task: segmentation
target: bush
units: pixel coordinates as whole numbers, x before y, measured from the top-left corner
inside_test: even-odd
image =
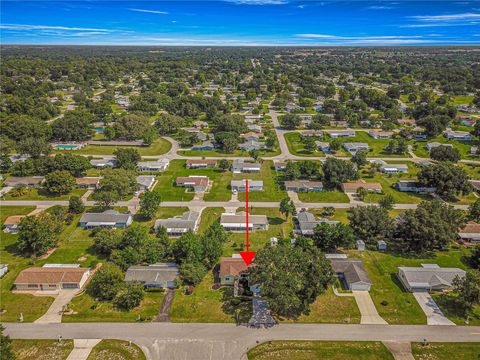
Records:
[[[122,310],[126,310],[127,311],[139,306],[144,297],[144,292],[142,284],[127,284],[123,289],[119,291],[115,297],[113,302],[116,307]]]

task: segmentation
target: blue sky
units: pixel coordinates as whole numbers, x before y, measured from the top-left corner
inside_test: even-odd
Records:
[[[153,45],[213,45],[224,46],[247,45],[429,45],[454,44],[480,44],[480,1],[310,1],[276,0],[156,1],[15,1],[1,0],[1,44],[70,44]]]

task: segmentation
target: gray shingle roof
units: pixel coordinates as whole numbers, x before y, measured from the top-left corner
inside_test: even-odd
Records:
[[[108,210],[101,213],[87,213],[83,214],[80,220],[80,223],[91,223],[89,222],[96,223],[127,223],[129,219],[133,215],[129,214],[121,214],[114,210]]]
[[[368,276],[363,265],[362,261],[354,258],[340,259],[335,258],[331,260],[332,267],[336,273],[343,273],[345,280],[349,284],[354,284],[352,283],[362,282],[371,284],[371,281]]]
[[[399,272],[403,273],[405,279],[412,288],[425,287],[426,288],[443,284],[450,287],[453,280],[457,275],[461,277],[465,276],[465,271],[457,268],[443,268],[426,266],[428,267],[399,267]]]
[[[157,229],[160,225],[164,227],[171,232],[185,232],[189,230],[194,231],[198,222],[199,217],[200,213],[196,211],[188,211],[183,213],[181,217],[176,217],[165,219],[157,219],[153,228]]]
[[[174,263],[161,263],[148,266],[131,266],[127,271],[125,277],[125,282],[138,282],[154,284],[155,283],[164,285],[168,282],[175,280],[179,273],[179,267]]]

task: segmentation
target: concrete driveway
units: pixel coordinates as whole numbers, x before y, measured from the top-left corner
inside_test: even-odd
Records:
[[[361,314],[361,324],[387,324],[387,322],[379,315],[368,291],[351,291],[356,301],[358,307]]]
[[[61,289],[56,296],[54,301],[44,315],[35,321],[35,323],[45,324],[52,323],[61,323],[62,317],[62,312],[64,308],[78,292],[78,289],[73,289],[71,290]]]
[[[426,315],[427,317],[427,325],[456,325],[446,317],[442,312],[429,293],[425,291],[426,292],[412,292],[415,298]]]

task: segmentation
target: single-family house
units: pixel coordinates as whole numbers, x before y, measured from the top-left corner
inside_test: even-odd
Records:
[[[21,221],[25,216],[26,215],[11,215],[13,216],[8,216],[5,220],[3,226],[3,231],[6,233],[17,233],[19,229],[19,225]]]
[[[140,175],[136,177],[136,180],[139,185],[140,192],[141,191],[151,190],[153,187],[155,183],[156,178],[152,175]]]
[[[63,289],[81,289],[90,275],[90,268],[82,268],[74,264],[71,265],[63,265],[56,267],[33,267],[22,270],[19,274],[14,282],[14,288],[17,290],[44,291],[49,291]]]
[[[467,242],[480,242],[480,224],[477,223],[473,221],[468,221],[464,227],[460,228],[458,234],[460,239]]]
[[[360,151],[368,151],[369,147],[368,143],[354,142],[347,142],[343,144],[344,149],[353,155]]]
[[[262,126],[255,124],[249,124],[248,123],[247,128],[250,130],[254,132],[261,132],[263,130]]]
[[[280,161],[274,161],[274,167],[276,171],[282,171],[286,170],[287,164],[286,162]]]
[[[316,137],[323,137],[323,132],[319,130],[308,130],[301,132],[301,138]]]
[[[227,230],[234,231],[246,231],[246,212],[241,212],[237,213],[222,213],[220,221],[221,225]],[[253,215],[249,214],[249,218],[248,225],[249,230],[268,230],[268,218],[264,215]]]
[[[400,125],[411,126],[416,126],[416,120],[412,118],[403,118],[398,120],[397,120]]]
[[[94,159],[90,160],[90,165],[91,163],[92,167],[99,169],[108,168],[113,168],[116,164],[117,163],[116,159],[110,159],[112,158],[108,159]]]
[[[169,165],[169,160],[165,158],[164,158],[154,161],[150,161],[138,162],[137,165],[137,171],[142,172],[162,172],[166,170]]]
[[[331,152],[330,145],[328,142],[315,141],[317,148],[326,154],[330,153]]]
[[[212,141],[205,141],[201,144],[193,145],[191,149],[191,150],[208,151],[214,150],[215,147]]]
[[[101,178],[99,177],[83,177],[81,178],[75,178],[76,186],[77,188],[90,189],[97,189],[99,186]]]
[[[187,188],[191,188],[195,191],[204,191],[208,188],[209,184],[209,178],[206,176],[189,176],[187,177],[177,177],[176,180],[176,185],[179,186]]]
[[[194,159],[192,160],[187,160],[186,163],[186,167],[189,169],[196,169],[213,168],[216,166],[217,162],[216,160],[202,159]]]
[[[474,127],[477,122],[477,120],[475,119],[465,119],[461,121],[461,124],[464,126],[470,127]]]
[[[232,191],[245,192],[246,190],[246,182],[245,178],[240,180],[231,180],[231,184],[230,186]],[[248,190],[251,191],[263,191],[263,181],[261,180],[248,180]]]
[[[393,137],[393,132],[389,131],[382,131],[374,130],[370,130],[368,133],[370,136],[376,139],[389,139]]]
[[[193,123],[193,126],[198,129],[202,129],[210,127],[209,126],[207,122],[198,120]]]
[[[4,180],[4,186],[9,187],[23,186],[31,188],[40,188],[44,181],[44,176],[22,177],[11,176]]]
[[[472,136],[469,132],[461,131],[457,131],[447,130],[445,133],[445,137],[449,139],[463,141],[470,141],[472,140]]]
[[[349,193],[352,194],[356,193],[359,188],[363,188],[369,192],[381,193],[382,191],[382,187],[380,183],[374,182],[367,182],[362,179],[359,179],[358,181],[345,183],[342,184],[342,188],[345,193]]]
[[[176,279],[179,274],[179,266],[175,263],[156,263],[148,266],[132,266],[127,269],[124,282],[129,283],[139,283],[143,284],[145,288],[153,288],[174,289],[176,286]]]
[[[250,140],[246,142],[239,145],[239,148],[242,150],[247,151],[258,150],[262,150],[266,148],[266,144],[264,142],[260,142],[252,140]]]
[[[319,192],[323,190],[323,183],[318,181],[300,180],[296,180],[294,181],[285,181],[285,183],[284,183],[286,191],[303,192]]]
[[[196,232],[198,228],[200,217],[200,213],[196,211],[187,211],[180,216],[164,219],[156,219],[154,226],[155,232],[161,225],[166,229],[167,233],[171,236],[179,236],[191,230],[191,231]]]
[[[477,194],[480,193],[480,180],[469,180],[470,184],[472,185],[474,190]]]
[[[386,163],[381,165],[379,169],[381,173],[390,174],[408,173],[408,165],[406,164],[390,164]]]
[[[110,228],[125,228],[131,225],[133,218],[131,214],[121,214],[114,210],[107,210],[102,213],[86,213],[82,215],[79,222],[79,226],[88,229],[92,229],[97,227]]]
[[[395,185],[395,187],[398,191],[403,192],[424,193],[434,193],[437,189],[433,187],[426,187],[415,181],[409,180],[399,180]]]
[[[422,264],[422,267],[398,267],[398,277],[406,289],[411,292],[420,291],[439,291],[451,289],[453,280],[457,277],[463,278],[466,274],[464,270],[456,268],[442,268],[435,264]]]
[[[372,284],[371,280],[370,280],[361,260],[354,258],[330,258],[331,264],[333,269],[339,278],[343,280],[348,290],[363,291],[370,291]]]
[[[449,147],[453,148],[453,145],[451,144],[445,144],[437,142],[430,142],[432,143],[427,143],[427,145],[425,146],[428,151],[430,151],[434,148],[441,146]]]
[[[316,219],[312,213],[305,211],[301,211],[297,216],[298,223],[298,227],[295,232],[305,236],[313,235],[315,229],[318,225],[322,223],[326,223],[332,225],[338,224],[338,221],[333,221],[326,219]]]
[[[248,279],[248,270],[249,266],[245,262],[238,254],[234,254],[231,258],[224,257],[220,259],[219,275],[220,285],[234,285],[235,281],[239,279]]]
[[[345,138],[354,137],[356,136],[356,132],[353,130],[326,130],[327,134],[332,138]]]
[[[249,162],[246,162],[242,159],[235,159],[232,164],[232,172],[235,173],[253,173],[260,172],[261,168],[261,164]]]
[[[262,133],[248,132],[249,133],[242,134],[239,136],[243,139],[247,141],[259,141],[259,139],[263,137],[263,135]]]

